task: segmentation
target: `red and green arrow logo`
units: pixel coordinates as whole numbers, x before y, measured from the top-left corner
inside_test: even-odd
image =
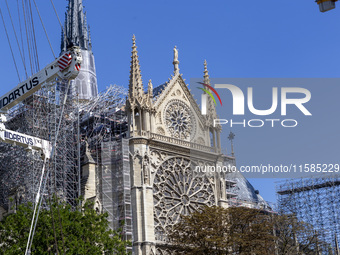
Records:
[[[222,102],[220,97],[216,90],[211,86],[207,84],[200,82],[197,83],[204,85],[203,86],[205,87],[203,88],[198,87],[198,89],[199,89],[207,93],[213,100],[215,104],[216,106],[217,104],[213,94],[207,89],[209,89],[216,95],[219,100],[219,101],[222,107]]]

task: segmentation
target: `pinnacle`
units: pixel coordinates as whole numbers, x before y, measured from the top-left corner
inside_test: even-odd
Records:
[[[134,34],[132,38],[133,44],[132,48],[134,53],[135,52],[136,52],[137,47],[136,44],[136,38]]]
[[[207,66],[207,62],[208,61],[204,60],[204,83],[209,84],[210,84],[210,78],[208,72]]]
[[[137,52],[136,39],[135,35],[133,35],[132,40],[133,44],[132,45],[132,52],[130,69],[130,73],[129,92],[131,98],[143,94],[143,89],[142,78],[138,56]]]

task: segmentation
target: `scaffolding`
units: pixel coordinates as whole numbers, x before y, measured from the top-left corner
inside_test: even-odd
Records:
[[[132,222],[131,199],[130,173],[129,156],[129,139],[122,139],[118,139],[114,141],[102,142],[102,165],[100,174],[102,178],[101,193],[101,197],[103,209],[104,212],[108,212],[109,216],[110,227],[113,229],[118,229],[124,222],[124,227],[123,231],[126,240],[132,240]]]
[[[225,178],[226,186],[226,194],[228,199],[228,203],[230,207],[247,207],[249,208],[265,210],[272,213],[276,212],[275,204],[264,200],[260,194],[258,190],[255,190],[248,180],[239,172],[231,172],[226,174],[226,180]],[[231,164],[235,164],[234,160],[229,163],[226,160],[225,165]]]
[[[78,177],[79,173],[76,159],[78,156],[76,144],[77,140],[77,128],[74,124],[76,120],[76,104],[72,103],[76,100],[72,95],[74,94],[67,90],[68,85],[66,81],[56,79],[53,83],[47,84],[40,90],[9,111],[7,115],[6,129],[15,131],[41,138],[50,141],[52,144],[56,139],[56,133],[59,121],[61,118],[59,136],[56,142],[56,151],[54,156],[48,165],[49,171],[49,176],[47,177],[46,191],[43,196],[55,194],[63,200],[73,205],[78,195]],[[0,166],[0,206],[9,211],[15,210],[15,205],[35,201],[42,169],[42,159],[39,151],[25,150],[18,146],[14,146],[0,143],[0,155],[1,159]],[[63,113],[61,116],[62,103],[66,94],[68,94]]]
[[[88,149],[94,162],[96,171],[96,193],[101,205],[101,211],[108,213],[109,226],[113,229],[117,229],[123,226],[123,235],[126,240],[132,240],[132,223],[130,174],[129,155],[129,140],[127,139],[128,125],[127,117],[125,111],[125,103],[127,94],[127,90],[121,87],[113,85],[85,104],[81,105],[80,114],[80,133],[82,144],[82,152]],[[81,191],[84,193],[84,183]],[[84,162],[84,156],[81,161]]]
[[[62,200],[74,206],[79,195],[84,194],[84,186],[87,180],[81,179],[83,166],[85,162],[86,153],[88,149],[95,164],[96,178],[95,196],[99,201],[102,212],[108,212],[110,227],[115,230],[123,226],[124,237],[130,241],[132,237],[132,221],[130,183],[129,140],[125,139],[128,129],[127,117],[125,113],[125,103],[127,92],[124,88],[117,86],[110,86],[106,90],[90,100],[79,102],[74,91],[67,91],[67,86],[65,82],[56,81],[55,83],[44,87],[39,91],[11,110],[7,116],[6,128],[54,142],[60,117],[61,123],[55,154],[48,165],[50,169],[47,184],[47,189],[43,195],[48,196],[55,194]],[[42,161],[39,153],[35,151],[27,151],[17,146],[0,143],[0,206],[11,212],[11,208],[15,211],[15,205],[22,203],[34,202],[40,178],[42,166]],[[66,93],[68,97],[62,117],[61,109]]]
[[[276,187],[278,198],[278,208],[280,213],[294,215],[300,220],[310,224],[314,227],[319,239],[322,241],[319,245],[321,254],[338,254],[337,246],[338,248],[337,240],[339,240],[340,234],[340,215],[339,211],[340,205],[340,178],[339,175],[316,178],[309,178],[286,180],[278,183]]]

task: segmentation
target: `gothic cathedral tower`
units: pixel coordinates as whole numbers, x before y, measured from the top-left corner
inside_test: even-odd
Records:
[[[84,13],[83,8],[82,0],[69,0],[68,11],[67,9],[64,30],[62,33],[61,49],[61,53],[65,52],[70,45],[74,45],[80,47],[82,53],[83,61],[80,72],[78,76],[72,83],[73,87],[73,91],[79,95],[79,100],[87,100],[97,96],[98,92],[97,83],[95,64],[91,41],[90,33],[86,18],[86,13]]]
[[[131,201],[133,229],[133,250],[135,255],[167,255],[172,254],[167,237],[168,232],[179,220],[181,215],[186,215],[193,212],[203,205],[218,205],[224,207],[228,207],[226,188],[227,180],[224,172],[195,172],[196,167],[222,167],[225,162],[233,164],[234,158],[221,154],[220,127],[212,127],[208,119],[216,117],[216,110],[214,104],[209,102],[208,107],[209,116],[202,115],[198,106],[183,78],[179,71],[178,49],[174,47],[174,72],[169,81],[161,85],[154,87],[150,79],[146,92],[144,90],[135,37],[133,38],[129,90],[126,107],[129,129],[130,174],[131,192]],[[206,63],[205,62],[204,77],[204,82],[209,83],[209,77]]]

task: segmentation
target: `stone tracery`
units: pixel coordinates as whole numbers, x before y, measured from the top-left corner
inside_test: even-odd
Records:
[[[166,236],[167,230],[173,226],[180,219],[180,215],[186,215],[196,210],[203,205],[211,205],[215,204],[215,196],[214,187],[211,181],[204,175],[198,175],[193,173],[192,168],[192,162],[188,159],[180,157],[172,157],[163,162],[159,167],[154,178],[153,186],[154,194],[154,210],[155,232],[156,240],[162,241],[166,241]]]
[[[194,116],[192,112],[188,106],[182,101],[178,100],[172,100],[166,107],[164,116],[165,120],[165,124],[168,131],[172,137],[182,139],[190,139],[190,137],[193,137],[195,130],[195,123]]]

